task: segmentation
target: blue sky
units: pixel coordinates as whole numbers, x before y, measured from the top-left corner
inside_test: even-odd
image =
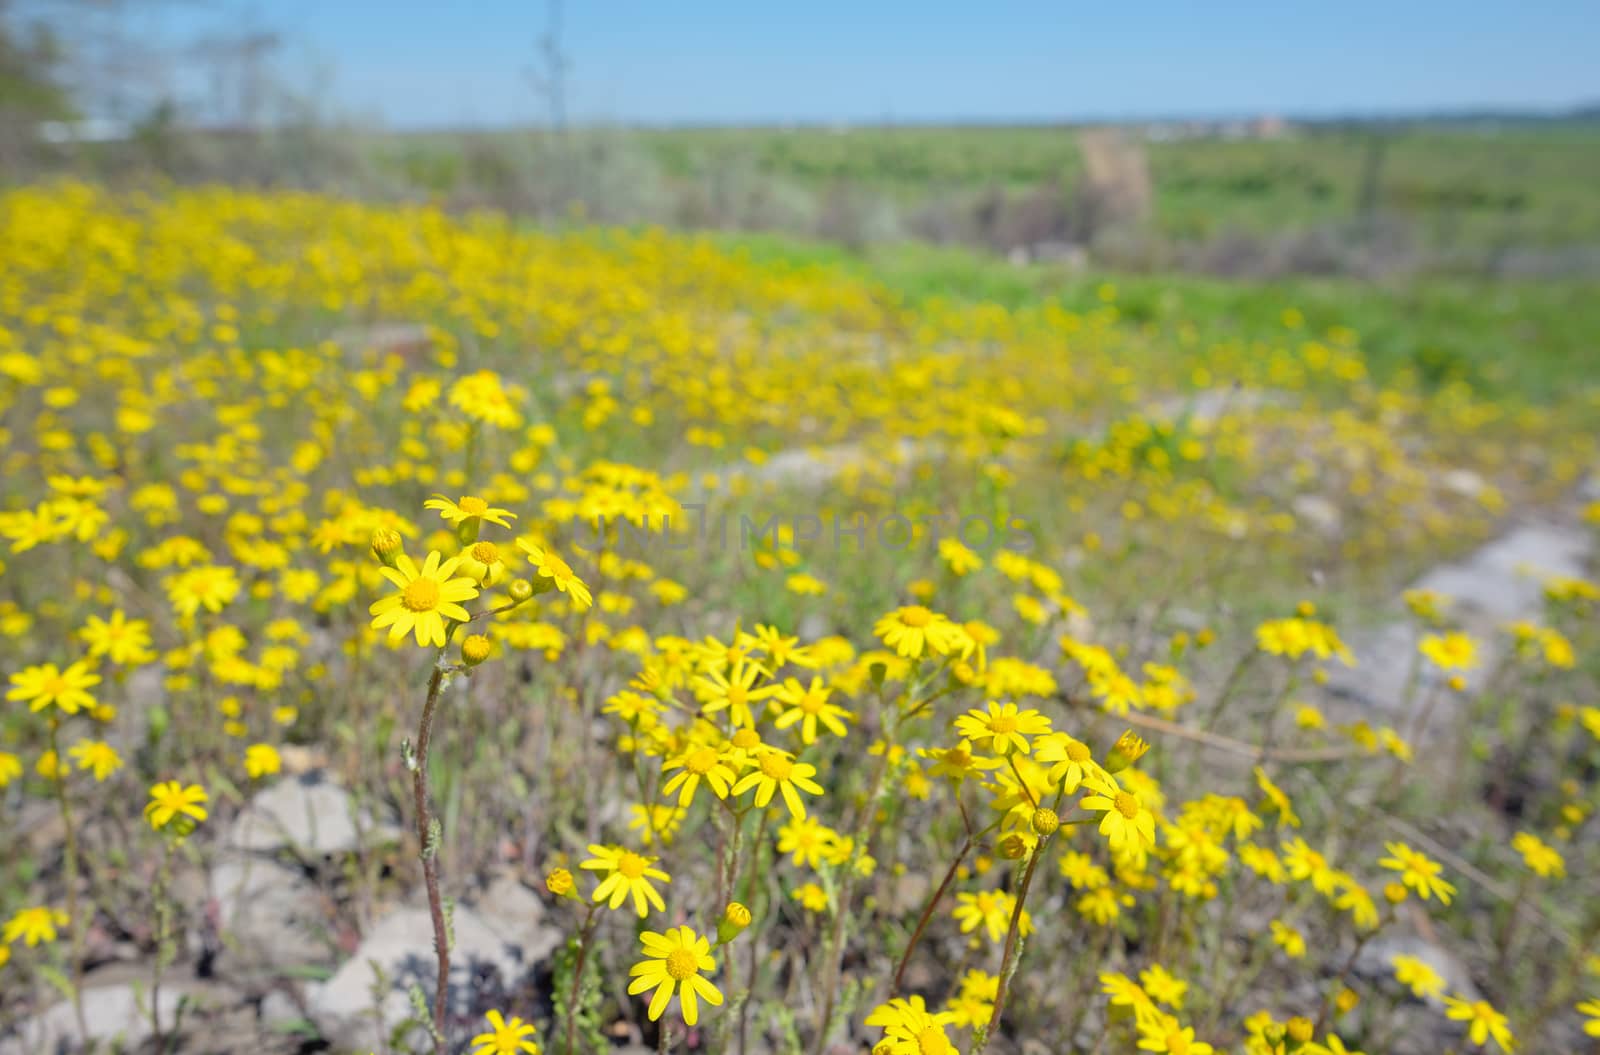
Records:
[[[1560,107],[1600,98],[1600,10],[1593,0],[1498,3],[1429,0],[1112,4],[1059,0],[1053,3],[832,2],[784,3],[645,0],[566,0],[564,44],[573,66],[566,82],[574,120],[675,123],[1106,119],[1182,115],[1374,113],[1473,106]],[[547,16],[542,0],[217,0],[208,4],[173,4],[142,30],[175,38],[251,26],[279,30],[289,41],[283,68],[332,106],[395,126],[498,125],[539,120],[547,111],[524,77]]]

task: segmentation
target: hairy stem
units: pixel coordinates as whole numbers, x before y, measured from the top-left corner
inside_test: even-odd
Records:
[[[431,813],[428,763],[433,724],[444,676],[444,649],[440,648],[428,685],[428,692],[419,726],[412,769],[416,828],[420,844],[420,853],[434,937],[437,966],[437,978],[433,1012],[433,1044],[436,1055],[444,1055],[446,1049],[444,1037],[449,981],[449,939],[440,891],[436,841],[432,832],[434,821]]]

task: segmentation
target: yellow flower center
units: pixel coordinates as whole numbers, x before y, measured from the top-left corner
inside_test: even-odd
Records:
[[[1165,1039],[1166,1048],[1170,1055],[1187,1055],[1190,1050],[1190,1045],[1187,1039],[1177,1031],[1167,1031]]]
[[[964,768],[970,765],[972,761],[972,757],[969,751],[964,747],[955,747],[946,752],[945,761],[951,765]]]
[[[629,851],[622,854],[617,865],[617,871],[626,878],[630,880],[636,880],[641,877],[648,864],[647,860],[643,856]]]
[[[739,708],[747,706],[748,702],[748,693],[746,689],[738,685],[730,685],[727,691],[727,698],[730,708]]]
[[[802,696],[797,705],[800,710],[806,714],[813,715],[819,714],[822,710],[826,701],[822,693],[809,691]]]
[[[494,564],[500,560],[498,548],[494,543],[486,541],[480,541],[471,548],[470,553],[473,559],[482,564]]]
[[[1139,800],[1133,794],[1120,790],[1114,797],[1114,804],[1117,811],[1125,818],[1131,820],[1138,815],[1140,808]]]
[[[1016,716],[1010,715],[991,716],[988,724],[994,734],[1007,735],[1017,731],[1018,723]]]
[[[920,1055],[947,1055],[949,1048],[949,1042],[942,1026],[929,1026],[917,1034],[917,1042]]]
[[[413,612],[426,612],[434,610],[440,602],[439,584],[430,578],[417,578],[407,585],[402,593],[402,603],[405,608]]]
[[[760,736],[756,730],[749,728],[741,728],[734,733],[730,741],[734,747],[744,750],[752,749],[760,744]]]
[[[665,960],[665,969],[668,975],[676,981],[682,981],[697,974],[697,958],[690,950],[679,948],[669,953]]]
[[[686,760],[686,768],[692,773],[699,775],[705,775],[715,765],[718,759],[717,752],[710,748],[702,747],[692,752]]]
[[[466,496],[461,498],[458,504],[459,509],[470,516],[481,516],[487,511],[488,505],[484,500],[473,496]]]
[[[1082,742],[1070,741],[1066,748],[1066,758],[1072,762],[1081,763],[1089,760],[1091,756],[1090,750]]]
[[[924,628],[931,622],[932,612],[924,606],[917,605],[903,608],[898,619],[903,625],[913,628]]]
[[[761,772],[766,776],[777,781],[785,781],[790,777],[793,765],[790,760],[776,753],[770,753],[760,761]]]
[[[70,687],[65,679],[58,675],[45,677],[40,685],[41,696],[58,697],[69,691]]]
[[[570,580],[573,576],[570,566],[562,559],[552,554],[547,553],[540,571],[544,576],[560,583]]]

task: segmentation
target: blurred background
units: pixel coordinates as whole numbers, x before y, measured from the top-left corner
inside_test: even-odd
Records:
[[[1297,12],[1266,3],[1144,5],[1136,14],[1062,3],[783,5],[481,0],[458,4],[291,0],[0,0],[0,163],[9,182],[66,171],[118,183],[211,182],[309,188],[375,199],[430,199],[452,207],[493,207],[552,224],[576,221],[792,235],[903,263],[908,245],[978,252],[1048,286],[1087,268],[1258,278],[1315,275],[1394,281],[1424,276],[1587,278],[1600,273],[1600,33],[1592,4],[1350,3]],[[926,282],[1008,281],[958,253]]]

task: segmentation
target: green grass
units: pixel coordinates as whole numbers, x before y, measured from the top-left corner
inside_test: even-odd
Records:
[[[856,252],[839,246],[768,235],[716,235],[716,240],[759,261],[839,268],[878,281],[891,293],[914,303],[935,298],[995,302],[1015,309],[1050,298],[1079,311],[1100,306],[1099,289],[1108,281],[1117,287],[1117,305],[1125,317],[1169,330],[1192,324],[1204,338],[1279,341],[1308,339],[1338,325],[1356,329],[1373,371],[1384,381],[1408,370],[1427,386],[1458,379],[1517,403],[1594,405],[1600,386],[1600,287],[1596,283],[1428,278],[1386,287],[1354,279],[1301,278],[1243,282],[1199,277],[1076,273],[1048,264],[1017,266],[978,251],[911,244],[874,245]],[[1286,329],[1282,313],[1292,306],[1306,319],[1299,334]]]

